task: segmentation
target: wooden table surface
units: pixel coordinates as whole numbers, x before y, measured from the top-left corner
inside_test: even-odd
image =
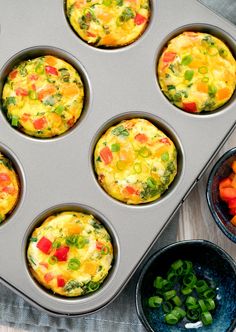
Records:
[[[236,260],[236,245],[227,238],[220,230],[215,224],[211,215],[208,208],[205,196],[205,192],[206,184],[208,177],[210,171],[214,162],[226,151],[231,148],[236,146],[236,129],[231,136],[222,148],[211,164],[202,178],[191,192],[186,200],[180,210],[179,219],[179,227],[178,231],[177,240],[190,239],[204,239],[209,240],[217,244],[225,250]],[[0,332],[21,332],[26,331],[5,326],[0,326]],[[225,332],[223,331],[215,331],[218,332]]]

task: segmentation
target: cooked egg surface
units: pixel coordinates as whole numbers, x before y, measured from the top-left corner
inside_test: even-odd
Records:
[[[159,198],[167,189],[177,173],[177,152],[173,143],[166,135],[150,122],[144,119],[137,118],[123,121],[107,130],[99,140],[95,147],[94,158],[95,170],[98,176],[98,180],[101,185],[109,195],[119,200],[128,204],[138,204],[150,202]]]
[[[0,222],[4,221],[12,210],[13,210],[17,203],[19,198],[20,187],[18,177],[14,169],[12,164],[9,159],[5,157],[0,153]]]
[[[41,226],[35,229],[30,238],[27,253],[28,260],[31,272],[38,282],[55,293],[69,297],[84,295],[88,293],[96,291],[101,285],[107,275],[112,263],[113,257],[113,249],[110,236],[104,226],[91,215],[72,211],[66,211],[51,216],[46,219]]]
[[[215,110],[227,102],[230,98],[235,90],[236,78],[236,62],[228,47],[219,39],[209,34],[205,33],[187,31],[170,40],[166,48],[161,55],[158,65],[158,77],[161,88],[164,93],[171,102],[180,108],[191,113],[199,113],[203,111],[209,112]]]
[[[50,55],[46,55],[30,60],[22,62],[10,72],[3,89],[3,105],[10,123],[19,130],[31,136],[44,138],[48,138],[62,134],[72,127],[79,118],[83,108],[84,92],[83,84],[77,71],[69,64],[65,61]]]
[[[85,41],[95,46],[114,47],[120,47],[131,43],[137,39],[144,31],[148,23],[150,15],[150,9],[149,0],[80,0],[66,0],[66,11],[70,23],[79,36]]]

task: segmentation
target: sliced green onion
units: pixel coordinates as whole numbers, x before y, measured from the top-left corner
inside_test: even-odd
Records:
[[[162,309],[164,312],[165,313],[170,313],[172,311],[173,307],[173,306],[169,301],[167,302],[162,303]]]
[[[204,312],[208,311],[208,309],[204,301],[205,300],[199,299],[201,300],[198,300],[199,307],[200,307],[202,312]]]
[[[135,172],[135,173],[140,174],[142,171],[142,167],[141,163],[137,162],[135,164],[134,162],[133,168]]]
[[[173,288],[173,283],[172,283],[169,281],[164,279],[163,282],[163,287],[162,285],[163,291],[166,291],[171,290],[172,286]]]
[[[208,310],[209,311],[216,309],[215,308],[215,301],[212,299],[205,299],[205,303]]]
[[[208,289],[208,286],[205,280],[198,280],[195,285],[196,290],[198,293],[202,293]]]
[[[36,91],[32,90],[30,90],[29,93],[29,98],[32,100],[36,100],[37,99],[37,95]]]
[[[193,309],[198,308],[198,306],[196,298],[192,296],[188,296],[185,302],[185,303],[188,308],[189,309]]]
[[[208,289],[205,291],[204,291],[203,295],[205,299],[212,299],[216,297],[216,294],[214,290],[209,288],[210,289]]]
[[[203,312],[201,315],[201,320],[204,325],[208,325],[212,324],[213,321],[212,316],[210,312]]]
[[[183,261],[182,260],[179,260],[175,261],[175,262],[171,264],[171,268],[176,271],[177,270],[183,266]]]
[[[198,71],[200,74],[204,74],[208,73],[208,68],[205,66],[201,66],[203,67],[199,67]]]
[[[167,276],[167,280],[171,282],[171,283],[175,283],[176,282],[178,278],[175,272],[170,272]]]
[[[187,287],[183,287],[182,289],[181,287],[181,293],[184,295],[188,295],[192,293],[192,288]]]
[[[188,56],[184,56],[181,61],[182,66],[183,65],[187,65],[191,63],[193,59],[191,55],[186,55]]]
[[[183,283],[186,287],[190,288],[194,287],[197,281],[197,278],[195,274],[191,273],[190,273],[186,275],[185,275],[183,279]]]
[[[182,302],[179,296],[177,295],[175,296],[171,299],[174,304],[178,307],[180,307],[182,304]]]
[[[162,289],[163,285],[163,278],[161,276],[157,276],[154,281],[154,287],[158,289]]]
[[[138,152],[141,157],[146,158],[150,156],[151,155],[151,151],[146,147],[145,146],[141,148]]]
[[[174,315],[170,313],[166,315],[165,318],[165,322],[170,325],[174,325],[178,323],[178,318]]]
[[[55,109],[55,113],[59,115],[61,115],[63,112],[65,108],[64,106],[60,105],[58,105]]]
[[[68,265],[68,269],[75,271],[79,269],[80,265],[80,261],[76,258],[73,258],[69,260]]]
[[[178,318],[178,321],[182,319],[182,315],[178,310],[174,309],[169,313],[171,314]]]
[[[12,126],[13,126],[17,127],[19,123],[19,117],[15,115],[13,115],[11,121]]]
[[[175,312],[178,312],[181,318],[184,318],[186,315],[186,311],[179,307],[176,307],[172,310],[175,310]]]
[[[152,296],[154,297],[150,297],[148,300],[148,306],[152,308],[156,308],[160,306],[162,304],[163,300],[161,297],[157,296]]]
[[[176,297],[176,291],[174,290],[169,290],[171,291],[164,292],[163,295],[166,301],[167,301],[174,297],[175,295]]]
[[[112,152],[116,152],[120,151],[120,144],[112,144],[111,146],[111,150]]]
[[[57,257],[53,256],[51,256],[50,258],[49,256],[48,263],[51,265],[53,265],[57,263],[58,261]]]
[[[200,310],[198,309],[194,310],[187,310],[187,312],[186,316],[189,320],[193,321],[197,321],[199,319],[200,315]]]
[[[194,71],[192,70],[186,70],[184,74],[185,81],[186,80],[191,81],[194,75]]]

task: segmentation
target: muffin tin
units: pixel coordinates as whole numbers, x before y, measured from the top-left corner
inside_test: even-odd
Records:
[[[78,69],[84,81],[86,92],[85,108],[80,119],[74,128],[60,137],[45,140],[29,137],[12,128],[6,119],[4,114],[0,111],[0,150],[13,161],[21,179],[21,197],[18,205],[8,220],[0,226],[0,249],[1,281],[36,306],[54,315],[75,316],[87,314],[99,310],[115,298],[128,281],[146,254],[203,173],[209,162],[235,127],[235,93],[229,102],[216,112],[205,115],[187,114],[171,104],[161,92],[156,76],[156,66],[159,54],[168,40],[179,33],[186,30],[206,31],[219,37],[227,44],[236,57],[236,28],[213,13],[195,0],[151,0],[152,13],[148,28],[138,40],[129,46],[117,49],[100,49],[87,45],[73,32],[66,19],[63,1],[52,1],[42,0],[34,3],[30,0],[6,2],[2,0],[0,4],[0,20],[1,24],[0,41],[1,48],[0,61],[0,94],[6,77],[15,64],[23,59],[45,54],[51,54],[63,58]],[[113,240],[115,258],[112,270],[100,289],[91,295],[70,299],[57,296],[40,287],[31,276],[27,266],[26,255],[27,240],[35,226],[51,213],[65,210],[73,210],[91,213],[106,226]],[[98,184],[93,168],[93,152],[95,144],[103,132],[114,123],[133,117],[142,117],[148,119],[159,127],[173,140],[178,150],[178,174],[174,182],[163,196],[155,202],[138,206],[130,206],[117,201],[107,195]]]

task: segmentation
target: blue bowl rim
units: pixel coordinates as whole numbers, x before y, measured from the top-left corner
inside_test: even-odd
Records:
[[[156,252],[149,258],[144,267],[139,277],[136,285],[135,294],[135,302],[137,314],[140,320],[146,329],[148,331],[152,332],[156,332],[152,328],[148,322],[144,313],[142,307],[140,292],[140,288],[144,277],[147,271],[152,264],[156,259],[160,255],[168,250],[177,246],[187,245],[192,244],[196,244],[209,246],[215,250],[220,252],[222,256],[226,259],[234,271],[236,276],[236,263],[232,257],[224,250],[220,247],[214,243],[210,241],[202,239],[197,239],[193,240],[186,240],[175,242],[166,246],[162,248]],[[226,332],[233,332],[236,327],[236,316],[232,324]]]
[[[216,173],[219,168],[224,162],[225,161],[234,155],[235,155],[236,158],[236,147],[234,147],[223,154],[215,164],[212,169],[209,175],[209,176],[206,189],[206,194],[208,206],[213,217],[217,225],[221,230],[232,242],[236,243],[236,236],[233,235],[222,223],[220,219],[217,215],[213,207],[213,203],[212,199],[211,190],[213,182],[213,179]]]

